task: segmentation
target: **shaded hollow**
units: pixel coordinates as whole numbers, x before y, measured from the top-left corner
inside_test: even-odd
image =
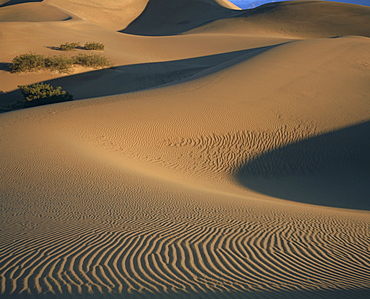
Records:
[[[342,208],[370,210],[370,140],[369,136],[370,128],[370,122],[367,122],[300,141],[268,152],[243,165],[237,172],[237,178],[244,186],[264,194],[288,200],[311,204]]]

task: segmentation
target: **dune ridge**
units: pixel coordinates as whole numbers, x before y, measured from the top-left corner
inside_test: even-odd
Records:
[[[10,6],[13,5],[34,2],[42,2],[45,0],[0,0],[0,7]]]
[[[193,0],[188,7],[189,0],[178,1],[174,2],[170,0],[151,0],[142,14],[120,32],[143,35],[167,35],[183,33],[193,29],[192,33],[201,32],[240,34],[274,35],[291,36],[297,38],[331,37],[335,36],[354,35],[370,36],[370,7],[322,1],[279,2],[266,4],[254,9],[244,10],[233,10],[215,6],[201,0]],[[169,11],[167,18],[161,18],[160,12],[164,5]]]
[[[212,15],[216,10],[226,14],[245,13],[220,5],[220,1],[180,1],[167,6],[169,11],[154,9],[144,11],[148,18],[166,17],[173,7],[189,5],[182,15],[200,26],[196,3],[215,8],[210,13],[216,21],[179,35],[167,36],[144,36],[117,32],[147,1],[132,2],[106,1],[104,10],[101,2],[51,0],[33,4],[36,10],[46,4],[60,8],[76,17],[68,21],[3,22],[1,38],[6,42],[0,49],[1,65],[25,50],[49,55],[61,53],[50,48],[67,41],[96,41],[105,43],[105,53],[115,66],[102,70],[76,70],[73,74],[61,75],[44,71],[39,73],[11,74],[4,67],[0,69],[0,102],[9,104],[20,98],[16,85],[44,81],[61,86],[75,96],[75,101],[24,109],[0,114],[0,202],[1,206],[0,269],[0,296],[6,298],[189,298],[365,298],[370,294],[368,172],[368,154],[370,41],[366,34],[367,24],[337,27],[341,37],[327,38],[334,25],[328,23],[321,31],[303,32],[292,18],[284,23],[284,33],[269,27],[286,19],[286,12],[305,10],[312,21],[307,28],[316,27],[314,9],[321,6],[312,2],[284,3],[264,15],[255,31],[247,30],[243,20]],[[349,11],[363,11],[355,20],[367,20],[368,8],[322,3],[343,13],[342,24],[351,24],[354,17]],[[149,31],[185,28],[169,22],[162,28],[147,28],[140,16],[136,21],[138,28]],[[23,3],[1,7],[18,9]],[[111,21],[104,19],[114,10]],[[131,6],[127,13],[118,9]]]
[[[51,5],[65,10],[77,15],[91,23],[116,31],[122,29],[135,19],[139,15],[140,15],[147,4],[148,0],[127,0],[123,1],[117,0],[102,1],[80,0],[44,0]]]
[[[52,6],[42,3],[25,3],[21,4],[13,5],[1,8],[0,9],[0,22],[40,22],[61,21],[68,20],[72,19],[72,16]]]

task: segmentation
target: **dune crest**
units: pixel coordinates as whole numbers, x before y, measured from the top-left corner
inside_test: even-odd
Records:
[[[148,1],[149,0],[107,0],[101,1],[93,0],[95,1],[87,0],[43,0],[54,6],[61,8],[74,14],[94,24],[108,28],[112,30],[119,30],[125,27],[137,17],[143,10]]]
[[[273,35],[300,38],[330,37],[348,35],[370,36],[370,7],[347,4],[319,1],[282,2],[266,4],[254,9],[244,10],[232,10],[212,5],[215,1],[191,0],[172,1],[168,0],[151,0],[141,15],[120,32],[141,35],[170,35],[182,33],[193,29],[192,33],[200,32],[205,33],[219,33],[263,35]]]
[[[0,22],[40,22],[61,21],[68,20],[72,18],[71,16],[64,12],[52,6],[48,5],[44,3],[24,3],[0,8]]]
[[[45,0],[0,0],[0,7],[10,6],[13,5],[27,3],[42,2]]]
[[[150,0],[141,15],[131,23],[124,29],[120,32],[131,34],[140,35],[152,35],[154,36],[179,34],[217,19],[236,16],[240,14],[240,10],[232,10],[223,6],[214,0],[179,0],[175,1],[167,0]]]

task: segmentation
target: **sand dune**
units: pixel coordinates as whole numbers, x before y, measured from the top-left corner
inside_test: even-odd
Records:
[[[320,1],[281,2],[268,4],[251,10],[231,10],[215,5],[214,1],[195,0],[191,0],[192,6],[188,5],[189,0],[176,1],[166,0],[156,0],[149,2],[143,13],[126,28],[122,32],[131,34],[150,35],[168,35],[182,33],[201,26],[202,27],[192,32],[213,32],[218,33],[263,35],[267,34],[308,38],[319,37],[328,37],[348,35],[355,35],[370,36],[370,7]],[[162,7],[166,7],[167,16],[163,18]]]
[[[181,33],[217,19],[236,16],[240,14],[240,10],[232,10],[220,5],[215,1],[211,0],[180,0],[176,1],[166,0],[154,0],[149,1],[142,14],[125,28],[122,32],[125,33],[143,35],[171,35]],[[165,18],[162,14],[165,13]]]
[[[181,35],[147,37],[116,32],[139,10],[140,3],[113,1],[99,1],[50,1],[43,3],[15,4],[0,8],[17,10],[26,5],[33,5],[36,14],[43,16],[42,7],[60,9],[74,17],[66,21],[2,21],[1,37],[5,42],[0,51],[2,66],[16,55],[29,51],[51,55],[61,54],[51,48],[67,41],[100,41],[106,45],[105,53],[115,66],[104,70],[76,69],[74,73],[62,75],[48,72],[12,74],[3,67],[0,71],[0,102],[9,104],[20,98],[16,85],[44,81],[61,86],[75,96],[75,101],[9,112],[0,114],[0,192],[1,196],[0,293],[3,298],[189,298],[366,298],[370,295],[369,233],[369,94],[370,41],[366,34],[367,7],[305,2],[277,6],[262,17],[234,18],[219,20]],[[230,14],[247,12],[230,10],[227,1],[195,0],[173,2],[159,11],[158,0],[152,0],[132,27],[159,35],[172,28],[176,32],[189,26],[168,23],[154,28],[145,27],[162,12],[162,17],[183,5],[188,9],[177,12],[197,27],[208,15],[199,17],[198,7],[209,7],[211,19],[224,18],[214,11]],[[331,25],[327,11],[318,17],[315,11],[321,4],[343,14]],[[306,11],[307,25],[304,29],[285,13]],[[328,38],[336,25],[344,37]],[[127,13],[116,8],[133,6]],[[353,16],[352,11],[362,12],[362,16]],[[111,20],[105,18],[115,9]],[[321,32],[316,24],[324,22]],[[120,28],[119,15],[123,16]]]
[[[103,1],[97,0],[43,0],[45,2],[75,14],[89,22],[114,30],[119,30],[125,27],[137,17],[140,15],[148,2],[148,0],[108,0]]]
[[[367,183],[368,166],[370,162],[368,152],[370,145],[367,136],[369,129],[369,122],[358,125],[297,142],[262,155],[242,166],[238,173],[239,178],[248,187],[277,197],[301,201],[313,204],[363,210],[370,210],[370,205],[368,200],[370,196],[370,188]]]
[[[67,20],[71,18],[71,16],[56,8],[42,3],[25,3],[23,4],[13,5],[1,8],[0,9],[0,22],[41,22],[60,21]]]
[[[10,6],[18,4],[30,3],[37,2],[43,2],[43,0],[0,0],[0,7]]]

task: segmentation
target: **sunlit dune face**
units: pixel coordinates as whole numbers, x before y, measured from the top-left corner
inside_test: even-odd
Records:
[[[242,10],[227,0],[52,0],[43,1],[0,0],[0,256],[0,298],[160,298],[256,298],[263,299],[300,298],[368,298],[370,281],[369,260],[369,178],[370,7],[320,1],[292,1],[263,5],[251,10]]]

